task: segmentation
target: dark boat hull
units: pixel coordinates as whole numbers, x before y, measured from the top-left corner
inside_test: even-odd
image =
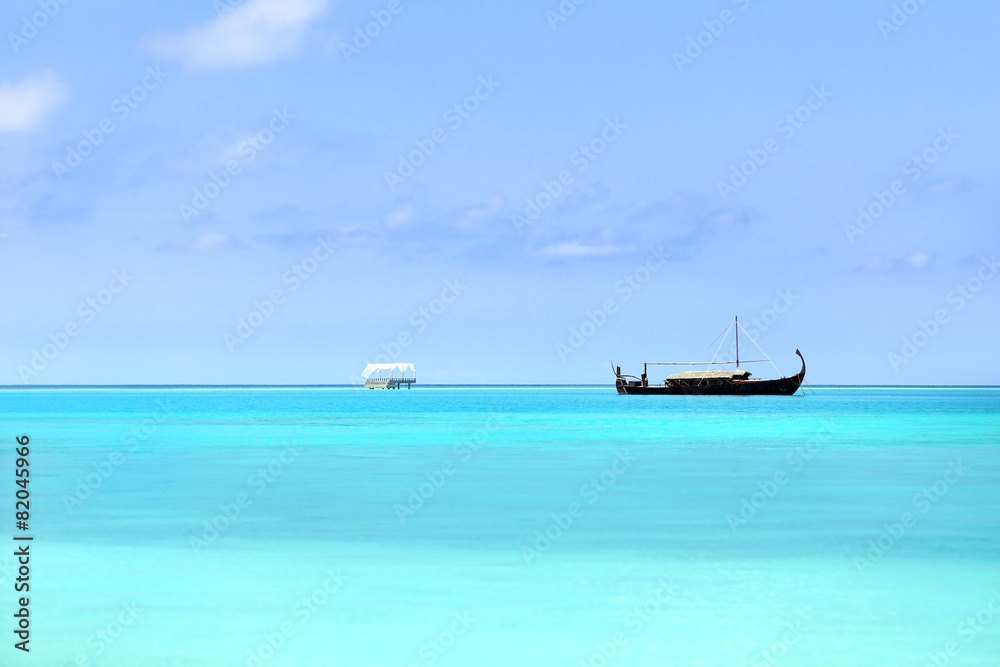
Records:
[[[631,386],[619,384],[617,388],[619,394],[634,395],[792,395],[800,388],[800,383],[796,381],[796,375],[775,380],[751,380],[739,382],[733,382],[715,386],[703,387],[680,386],[676,387],[659,385],[655,386]]]
[[[616,379],[616,388],[619,394],[628,395],[719,395],[723,396],[736,395],[792,395],[798,390],[804,380],[806,369],[805,360],[797,349],[796,353],[802,360],[802,369],[798,374],[771,380],[742,380],[695,384],[676,383],[664,385],[644,385],[640,382],[629,382],[620,376]]]

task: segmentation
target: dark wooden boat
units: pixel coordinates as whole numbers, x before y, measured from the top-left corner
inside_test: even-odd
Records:
[[[798,349],[794,353],[800,357],[802,365],[800,372],[794,375],[772,379],[751,379],[751,373],[740,368],[739,349],[739,332],[742,328],[735,319],[719,338],[733,330],[736,344],[736,361],[725,362],[685,362],[675,363],[643,362],[643,374],[639,377],[622,374],[620,366],[614,367],[617,393],[627,395],[792,395],[798,390],[804,380],[806,369],[804,358]],[[680,366],[688,365],[711,366],[736,365],[735,370],[684,371],[667,377],[663,384],[649,384],[647,371],[649,365]],[[766,359],[744,361],[743,363],[771,362]]]

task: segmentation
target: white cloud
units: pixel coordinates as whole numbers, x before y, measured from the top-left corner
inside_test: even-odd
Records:
[[[863,268],[874,271],[891,271],[895,266],[895,262],[892,260],[881,255],[876,255],[867,261],[863,266]]]
[[[297,54],[309,23],[321,15],[326,5],[326,0],[249,0],[246,4],[229,11],[201,26],[191,29],[179,36],[159,36],[150,39],[151,48],[165,57],[183,60],[188,66],[195,68],[243,66],[270,62],[282,57]]]
[[[900,259],[895,259],[881,255],[876,255],[860,266],[861,269],[878,272],[890,272],[915,270],[922,270],[930,267],[932,257],[931,253],[924,251],[914,251],[905,257]]]
[[[549,255],[567,257],[604,257],[630,251],[631,247],[607,244],[603,245],[585,245],[577,241],[559,243],[542,249],[542,254]]]
[[[66,87],[52,71],[44,71],[29,76],[19,83],[12,84],[5,82],[0,85],[0,132],[12,132],[32,130],[39,124],[44,116],[64,102],[66,98]]]
[[[957,178],[939,179],[931,182],[929,186],[931,191],[935,194],[940,195],[953,195],[959,193],[963,193],[967,191],[969,186],[965,178],[955,177]]]
[[[206,251],[231,244],[231,238],[226,234],[214,231],[210,231],[203,234],[192,242],[191,248],[196,251]]]
[[[236,236],[217,231],[207,231],[195,236],[185,234],[180,237],[169,240],[158,247],[157,251],[172,252],[209,252],[222,249],[234,249],[244,247],[243,243]]]
[[[927,268],[931,257],[929,253],[924,251],[915,251],[905,259],[906,263],[912,267],[920,269]]]
[[[495,222],[495,217],[502,211],[504,204],[504,198],[498,195],[494,195],[486,205],[472,206],[462,212],[456,224],[457,228],[463,231],[469,232],[480,231]]]
[[[386,226],[392,229],[402,228],[413,222],[415,213],[413,205],[408,203],[396,210],[391,212],[384,216],[384,222]]]

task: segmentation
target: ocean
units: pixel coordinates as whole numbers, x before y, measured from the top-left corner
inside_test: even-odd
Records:
[[[0,561],[0,588],[8,626],[0,664],[54,666],[380,666],[833,665],[1000,666],[1000,388],[816,387],[794,397],[620,397],[612,387],[416,387],[409,391],[366,391],[359,388],[7,388],[0,393],[0,422],[7,440],[8,535],[30,537],[30,654],[17,650],[18,566],[14,540]],[[30,517],[26,531],[15,528],[15,437],[30,437]]]

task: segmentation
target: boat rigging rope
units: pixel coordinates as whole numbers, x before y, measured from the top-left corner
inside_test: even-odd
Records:
[[[774,363],[770,359],[767,354],[746,331],[742,326],[736,323],[740,330],[742,330],[747,337],[758,349],[771,364],[772,366],[781,378],[781,373]]]
[[[722,346],[728,338],[724,338],[719,344],[719,346],[716,351],[711,360],[705,370],[708,371],[710,366],[714,364],[715,359],[721,349]],[[721,337],[729,332],[732,327],[732,323],[726,327],[726,328],[719,337]],[[713,345],[714,343],[716,341],[713,341]],[[709,348],[712,345],[710,344]],[[718,341],[718,336],[717,339]]]
[[[746,331],[741,325],[738,325],[744,333],[754,344],[769,362],[771,362],[772,366],[778,374],[781,378],[781,372],[772,361],[768,358],[766,353]],[[803,377],[802,384],[807,386],[811,391],[815,392],[810,386],[806,384]],[[804,387],[802,391],[803,396],[807,394]]]
[[[730,330],[732,324],[730,324],[718,335],[716,339],[714,339],[695,359],[699,358],[706,353],[709,348]],[[714,355],[712,361],[714,361],[715,357]],[[718,349],[716,353],[718,355]],[[712,362],[709,362],[710,366]],[[721,343],[720,348],[721,350]]]

